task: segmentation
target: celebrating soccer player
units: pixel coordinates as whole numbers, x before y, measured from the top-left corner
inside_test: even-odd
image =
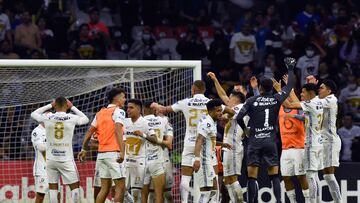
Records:
[[[280,92],[272,95],[273,83],[271,79],[265,78],[260,81],[260,95],[252,97],[247,100],[237,116],[237,122],[246,133],[247,128],[244,122],[244,118],[247,114],[250,117],[248,126],[250,127],[248,147],[247,151],[248,179],[248,203],[256,202],[255,197],[257,197],[258,188],[257,183],[258,170],[262,159],[268,166],[268,173],[270,177],[277,202],[281,202],[280,179],[278,175],[279,171],[278,154],[276,143],[276,129],[279,111],[281,104],[288,96],[294,84],[294,75],[293,71],[296,61],[292,58],[285,58],[285,62],[288,68],[289,82],[287,86]]]
[[[60,176],[61,175],[63,182],[70,187],[72,202],[76,203],[80,201],[79,182],[79,177],[75,162],[74,161],[74,157],[72,145],[72,140],[74,133],[75,125],[83,125],[89,122],[89,120],[86,115],[79,110],[68,100],[64,97],[58,97],[52,103],[38,109],[31,113],[31,117],[39,122],[43,122],[45,125],[45,132],[47,141],[46,144],[46,170],[49,184],[50,198],[51,203],[58,203],[58,184]],[[52,108],[55,108],[56,113],[42,114],[46,111]],[[70,113],[66,113],[68,109],[71,109],[76,115]]]

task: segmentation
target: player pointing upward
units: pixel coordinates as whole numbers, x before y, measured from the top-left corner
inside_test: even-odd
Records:
[[[79,202],[80,197],[79,186],[79,177],[74,158],[72,146],[72,140],[74,133],[74,129],[76,125],[83,125],[89,122],[89,120],[86,115],[77,109],[70,101],[63,97],[58,97],[54,102],[38,109],[31,113],[31,117],[39,122],[43,122],[45,125],[45,132],[47,140],[46,145],[46,169],[48,177],[50,196],[50,203],[57,203],[58,183],[61,174],[64,184],[70,186],[72,202],[76,203]],[[43,113],[51,108],[55,108],[56,114],[50,113],[44,115]],[[76,115],[65,112],[70,108]]]
[[[181,170],[182,174],[180,188],[182,203],[188,203],[188,195],[190,190],[190,186],[189,186],[193,172],[193,161],[195,157],[194,153],[196,137],[197,133],[197,125],[199,121],[203,116],[207,115],[207,111],[206,104],[209,100],[204,94],[206,90],[205,84],[202,80],[197,80],[192,84],[191,92],[193,97],[184,99],[170,106],[165,107],[155,103],[151,106],[155,108],[160,112],[164,114],[172,112],[177,112],[181,111],[183,113],[186,120],[186,131],[184,143],[184,148],[182,154],[182,166]]]

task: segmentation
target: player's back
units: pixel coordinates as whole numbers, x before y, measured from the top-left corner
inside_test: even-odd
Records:
[[[273,95],[271,94],[266,94],[252,97],[248,99],[249,105],[248,114],[250,118],[249,121],[250,133],[250,137],[254,137],[258,139],[271,137],[275,136],[276,132],[276,127],[278,124],[278,115],[281,104],[283,100],[281,94],[282,93]]]
[[[75,126],[79,124],[79,116],[73,114],[62,112],[58,112],[54,113],[50,113],[45,116],[48,118],[44,120],[46,134],[47,140],[46,151],[47,159],[57,161],[68,161],[74,159],[73,154],[72,141],[74,133]]]
[[[45,148],[46,142],[45,129],[43,126],[39,125],[32,131],[31,136],[31,138],[35,152],[35,157],[33,169],[33,174],[34,176],[39,175],[46,175],[46,165],[45,158],[42,153],[40,148],[43,147]]]
[[[241,109],[243,105],[244,104],[239,104],[232,108],[235,112],[235,113],[232,118],[231,117],[225,126],[224,131],[224,136],[223,141],[224,143],[228,143],[232,145],[234,151],[242,151],[242,137],[243,131],[239,125],[238,124],[236,119],[237,115]],[[245,117],[244,120],[246,120],[245,123],[246,125],[249,117]],[[225,147],[224,150],[226,150]]]
[[[323,129],[322,127],[324,138],[326,139],[323,141],[332,143],[333,141],[338,140],[340,139],[337,133],[336,126],[338,107],[337,103],[338,101],[335,95],[331,94],[323,99],[321,99],[323,106]]]
[[[173,107],[172,108],[175,112],[182,111],[184,115],[186,122],[186,132],[185,137],[184,146],[195,146],[196,137],[197,129],[197,125],[200,120],[203,116],[207,115],[207,110],[206,105],[209,100],[209,99],[202,94],[197,94],[192,97],[193,98],[188,98],[180,101],[171,106]]]
[[[322,134],[323,111],[323,106],[321,100],[317,97],[316,97],[308,101],[305,101],[301,102],[301,105],[303,110],[305,114],[305,126],[306,132],[305,145],[308,147],[318,146],[322,146],[322,142],[323,142],[321,134]]]
[[[153,129],[157,138],[157,140],[163,140],[163,138],[167,131],[167,119],[159,116],[149,115],[143,117],[148,121],[149,126]],[[163,161],[164,159],[163,155],[164,155],[162,147],[160,145],[154,144],[148,141],[146,141],[147,159],[148,160],[158,160]]]

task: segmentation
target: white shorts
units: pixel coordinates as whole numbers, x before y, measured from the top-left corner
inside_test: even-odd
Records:
[[[154,163],[148,163],[147,162],[145,171],[144,184],[146,185],[150,184],[151,180],[151,178],[164,174],[165,172],[163,164],[163,162],[156,162]]]
[[[48,179],[47,181],[47,177],[46,175],[44,176],[36,176],[34,177],[35,187],[35,192],[45,194],[48,192],[49,188]]]
[[[195,154],[194,153],[195,147],[184,146],[183,152],[182,153],[182,157],[181,166],[186,166],[193,167],[193,163],[195,158]]]
[[[340,165],[339,161],[341,146],[341,142],[339,143],[336,142],[332,143],[324,143],[323,155],[324,163],[324,168],[333,167],[337,167]]]
[[[281,175],[284,176],[294,176],[305,175],[306,172],[304,168],[304,149],[300,149],[290,148],[291,149],[286,149],[282,150],[281,158],[280,161],[280,165]]]
[[[224,176],[226,177],[236,175],[241,175],[242,162],[244,155],[244,151],[236,152],[232,150],[225,150],[223,156],[223,168]]]
[[[171,160],[165,160],[163,164],[163,167],[165,171],[165,189],[171,189],[173,186],[174,179],[173,174],[173,167],[171,162],[169,161]],[[150,189],[152,190],[154,189],[153,182],[151,182],[150,185]]]
[[[126,188],[129,189],[130,187],[133,188],[142,188],[144,185],[145,170],[145,166],[143,165],[133,166],[135,165],[131,165],[126,167]]]
[[[196,182],[197,180],[199,184],[198,184],[200,188],[207,187],[213,187],[214,180],[215,176],[216,178],[214,168],[212,164],[202,164],[201,163],[200,168],[196,174],[195,172],[196,178]]]
[[[304,148],[305,154],[304,165],[305,171],[318,171],[323,169],[323,148],[322,146],[312,147],[306,147],[305,145],[305,150]]]
[[[100,178],[110,178],[114,180],[124,178],[126,177],[124,165],[122,162],[121,164],[116,161],[116,158],[105,158],[103,159],[97,159],[96,163],[97,162],[99,170],[99,174]]]
[[[58,183],[59,181],[60,176],[61,176],[64,184],[67,185],[74,183],[79,182],[79,176],[77,168],[75,162],[73,161],[60,162],[51,160],[47,160],[46,163],[46,170],[48,178],[48,182],[51,183]]]

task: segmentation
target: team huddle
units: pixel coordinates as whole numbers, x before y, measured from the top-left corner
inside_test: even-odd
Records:
[[[322,170],[334,202],[342,202],[339,186],[334,175],[335,167],[339,167],[339,156],[341,143],[336,131],[337,99],[334,95],[336,88],[334,81],[325,81],[318,87],[317,80],[310,75],[302,89],[300,101],[293,90],[295,78],[294,73],[295,59],[285,58],[288,74],[283,77],[286,86],[282,88],[280,82],[267,78],[261,79],[258,86],[255,76],[250,81],[255,95],[247,99],[243,93],[236,88],[228,96],[217,79],[214,73],[207,73],[214,83],[220,99],[209,99],[204,96],[206,83],[199,80],[194,82],[191,89],[192,97],[184,99],[170,106],[163,106],[153,101],[143,102],[137,99],[128,99],[126,113],[123,109],[126,101],[126,93],[118,88],[111,89],[107,95],[109,105],[100,110],[92,121],[83,141],[82,149],[78,156],[79,161],[85,161],[89,149],[97,149],[97,155],[94,178],[94,199],[96,203],[103,203],[111,192],[114,203],[127,202],[141,203],[154,202],[173,202],[172,194],[173,180],[172,166],[168,151],[172,149],[173,129],[166,115],[173,112],[182,112],[186,121],[186,128],[181,165],[180,197],[182,203],[187,203],[191,194],[195,203],[220,202],[218,171],[218,162],[223,161],[224,183],[232,203],[244,202],[242,188],[238,180],[241,174],[242,160],[246,156],[247,172],[247,195],[246,202],[257,202],[259,189],[257,182],[259,167],[265,163],[272,184],[273,192],[277,202],[281,202],[280,171],[285,183],[286,193],[291,203],[297,202],[292,176],[296,176],[299,180],[305,202],[322,202],[319,198],[318,171]],[[32,133],[32,140],[36,152],[34,167],[36,202],[42,202],[47,192],[51,203],[59,203],[59,180],[61,175],[64,184],[71,188],[71,202],[80,202],[78,171],[75,164],[72,143],[75,126],[88,124],[89,118],[64,97],[58,97],[51,103],[34,111],[30,116],[40,124]],[[222,142],[217,141],[217,124],[220,120],[226,123]],[[277,128],[280,128],[282,151],[280,159],[276,143]],[[216,153],[216,145],[223,150],[222,160],[218,160]],[[191,189],[190,184],[192,177],[197,188]],[[247,139],[247,146],[243,146],[243,139]],[[194,195],[200,188],[199,195]],[[278,92],[272,94],[273,88]],[[74,113],[67,113],[70,109]]]

